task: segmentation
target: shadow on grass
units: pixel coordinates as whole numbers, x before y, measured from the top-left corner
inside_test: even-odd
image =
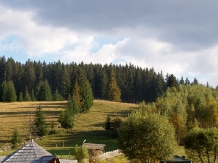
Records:
[[[75,132],[59,134],[53,135],[51,135],[47,138],[51,141],[47,141],[45,140],[46,143],[45,144],[42,142],[43,145],[50,148],[63,147],[74,147],[76,144],[80,146],[84,141],[87,143],[102,144],[106,144],[105,151],[109,151],[114,150],[118,148],[117,143],[117,137],[113,134],[104,130],[95,130],[93,131],[87,131]]]

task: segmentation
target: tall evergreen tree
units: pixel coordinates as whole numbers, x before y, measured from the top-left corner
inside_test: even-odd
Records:
[[[46,135],[48,130],[47,128],[47,124],[45,120],[45,116],[41,106],[40,106],[36,109],[34,122],[33,126],[34,125],[33,127],[32,134],[38,136],[42,136]]]
[[[61,128],[62,126],[65,130],[66,128],[68,133],[68,129],[72,129],[74,124],[73,122],[72,115],[72,114],[68,107],[66,107],[64,111],[63,110],[59,116],[58,122],[61,124]]]
[[[76,78],[76,82],[75,80],[72,96],[72,99],[74,99],[78,107],[81,108],[82,106],[82,100],[80,88],[78,82]]]
[[[15,102],[17,99],[16,91],[14,86],[13,81],[7,81],[9,82],[4,81],[2,84],[2,101],[7,102]]]
[[[21,143],[21,138],[19,133],[17,129],[14,129],[12,135],[11,141],[12,147],[13,149],[18,147],[19,143]]]
[[[48,101],[52,100],[52,95],[51,90],[49,84],[47,80],[43,81],[40,81],[38,86],[37,93],[37,100],[40,101]]]
[[[114,71],[112,70],[110,74],[110,79],[108,89],[108,100],[113,101],[120,102],[121,100],[121,93],[120,88],[119,88],[116,80]]]
[[[92,92],[92,88],[91,90],[90,84],[86,77],[85,76],[85,75],[82,69],[79,68],[77,71],[76,79],[78,82],[81,98],[82,98],[81,103],[80,111],[81,113],[88,112],[91,107],[92,107],[94,98]]]

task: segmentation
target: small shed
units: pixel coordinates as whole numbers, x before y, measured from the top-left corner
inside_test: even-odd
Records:
[[[98,144],[88,143],[84,143],[84,144],[88,150],[91,157],[92,156],[98,156],[104,153],[104,146],[105,148],[106,144]]]

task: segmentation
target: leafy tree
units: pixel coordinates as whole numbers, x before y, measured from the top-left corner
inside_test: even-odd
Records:
[[[120,102],[121,100],[121,92],[117,84],[117,81],[116,80],[114,71],[112,70],[110,74],[110,77],[108,89],[108,100],[113,101]]]
[[[75,157],[78,161],[80,163],[85,161],[83,160],[89,158],[89,155],[88,150],[85,145],[82,145],[80,148],[77,144],[74,148],[75,152]]]
[[[145,163],[152,162],[160,160],[166,160],[172,158],[175,151],[176,143],[174,135],[174,131],[173,127],[164,116],[160,116],[159,114],[148,114],[143,116],[140,112],[136,111],[136,112],[131,113],[127,120],[127,121],[121,123],[120,127],[118,130],[119,142],[119,146],[123,153],[130,159],[136,159],[140,162]]]
[[[184,139],[184,146],[189,159],[190,159],[194,162],[198,162],[207,163],[213,162],[213,163],[217,162],[218,150],[218,129],[216,128],[209,128],[205,129],[199,128],[194,128],[188,133]]]
[[[21,138],[19,133],[17,129],[14,129],[12,134],[12,138],[11,141],[12,147],[13,149],[18,147],[19,143],[21,143]]]
[[[45,116],[41,106],[40,106],[36,109],[35,116],[35,117],[33,125],[34,125],[33,128],[32,132],[34,132],[31,134],[38,136],[45,136],[47,133],[47,124],[45,120]]]

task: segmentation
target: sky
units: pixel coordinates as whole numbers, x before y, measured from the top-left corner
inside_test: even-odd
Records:
[[[215,88],[218,84],[218,11],[217,9],[218,1],[194,0],[106,0],[16,0],[12,1],[6,0],[0,0],[0,56],[11,57],[17,62],[25,63],[28,59],[38,61],[55,62],[60,61],[64,63],[69,63],[74,62],[79,63],[83,62],[88,64],[93,63],[125,65],[130,63],[136,66],[144,68],[153,68],[157,72],[163,72],[163,74],[174,74],[178,79],[188,77],[191,83],[195,77],[202,84],[208,83]]]

